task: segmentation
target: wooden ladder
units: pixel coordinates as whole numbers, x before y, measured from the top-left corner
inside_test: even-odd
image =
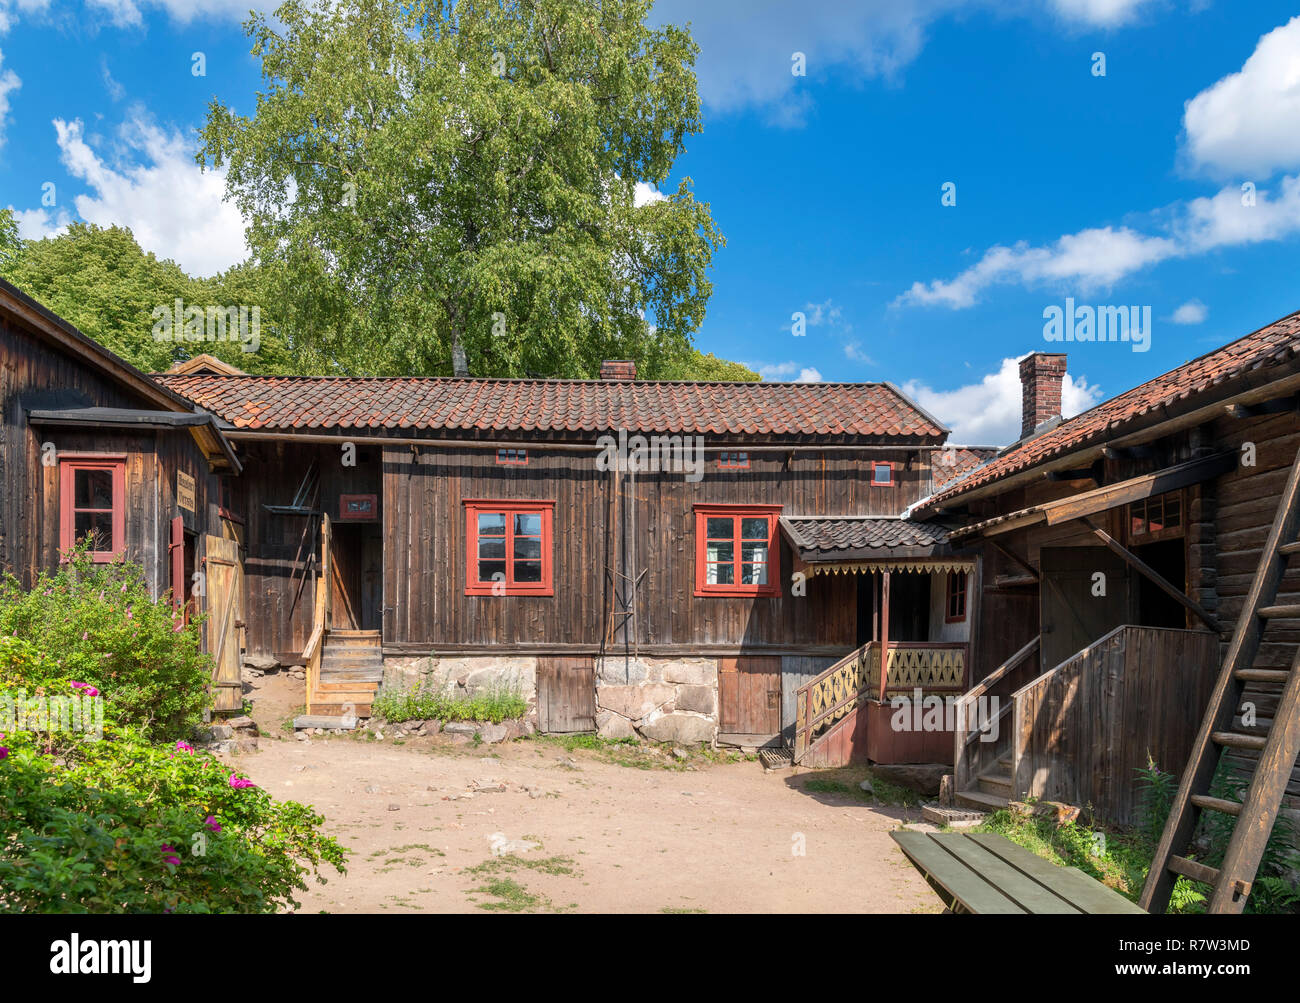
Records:
[[[1300,750],[1300,646],[1289,669],[1255,668],[1265,626],[1272,620],[1300,618],[1300,605],[1274,605],[1290,557],[1300,552],[1300,458],[1298,454],[1284,489],[1261,559],[1214,688],[1139,901],[1148,912],[1165,911],[1178,875],[1212,885],[1209,913],[1242,913]],[[1236,818],[1223,861],[1218,869],[1185,858],[1201,810],[1218,811]],[[1247,682],[1281,683],[1283,687],[1267,736],[1240,733],[1231,729]],[[1242,803],[1208,795],[1222,749],[1258,750],[1260,755]]]

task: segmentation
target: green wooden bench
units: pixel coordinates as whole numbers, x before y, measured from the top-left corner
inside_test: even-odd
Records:
[[[936,833],[897,830],[891,834],[904,853],[954,913],[1013,914],[1146,914],[1136,904],[1075,868],[1056,866],[997,834]]]

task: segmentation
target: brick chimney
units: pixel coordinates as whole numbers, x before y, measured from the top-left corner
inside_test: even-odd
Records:
[[[600,376],[602,380],[635,380],[637,371],[635,362],[631,360],[607,360],[602,362]]]
[[[1022,438],[1028,438],[1043,423],[1060,417],[1062,412],[1062,383],[1066,368],[1067,355],[1063,354],[1035,352],[1020,361],[1020,375],[1022,386]]]

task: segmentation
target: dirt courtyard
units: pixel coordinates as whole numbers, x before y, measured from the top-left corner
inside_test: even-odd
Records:
[[[276,798],[311,804],[327,818],[326,830],[351,851],[347,873],[300,896],[303,912],[473,912],[487,910],[538,912],[939,912],[940,901],[903,857],[888,833],[901,822],[918,823],[918,810],[872,803],[847,773],[839,785],[823,771],[765,773],[753,759],[727,763],[693,755],[687,761],[625,749],[571,749],[554,739],[527,739],[495,745],[452,745],[446,740],[337,736],[300,742],[280,726],[286,715],[268,685],[253,712],[263,732],[258,751],[229,761]]]

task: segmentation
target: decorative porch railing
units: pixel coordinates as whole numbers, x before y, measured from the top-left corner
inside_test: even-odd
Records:
[[[881,646],[879,642],[869,642],[819,674],[797,690],[794,759],[798,763],[814,740],[870,698],[914,692],[918,687],[924,692],[961,692],[966,680],[967,646],[962,643],[888,642],[886,686],[880,686]]]

